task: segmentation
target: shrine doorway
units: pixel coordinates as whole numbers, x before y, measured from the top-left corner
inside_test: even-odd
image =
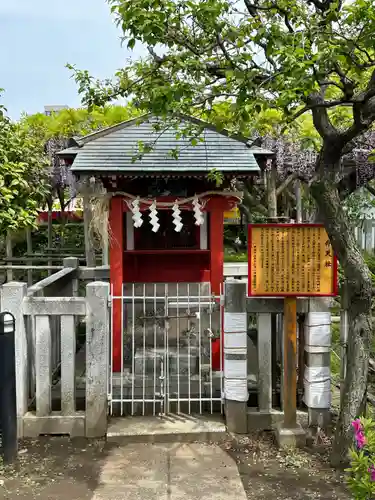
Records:
[[[222,366],[221,337],[222,307],[220,297],[211,294],[210,283],[143,283],[128,283],[123,285],[122,296],[111,296],[112,311],[114,302],[121,303],[122,328],[121,345],[121,370],[114,372],[110,366],[109,392],[110,414],[118,416],[133,415],[156,415],[174,413],[197,414],[222,412],[223,372]],[[111,333],[111,361],[114,343],[112,328]]]

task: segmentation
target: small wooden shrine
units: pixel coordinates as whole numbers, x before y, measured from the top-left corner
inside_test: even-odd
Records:
[[[254,154],[243,137],[230,137],[227,133],[218,131],[210,125],[188,116],[180,116],[178,127],[164,127],[154,116],[147,116],[119,124],[70,142],[71,147],[59,153],[71,166],[72,172],[78,179],[101,184],[109,200],[110,280],[113,297],[122,297],[123,283],[211,283],[211,293],[220,294],[223,280],[224,247],[223,243],[224,221],[224,212],[235,208],[241,199],[241,193],[235,191],[232,180],[259,173],[259,163],[269,153],[258,148]],[[116,344],[121,342],[121,303],[113,302],[113,335],[114,339],[113,366],[116,372],[119,368],[120,361]],[[200,137],[191,141],[179,128],[200,127]],[[219,188],[208,174],[215,170],[221,172],[223,181]]]

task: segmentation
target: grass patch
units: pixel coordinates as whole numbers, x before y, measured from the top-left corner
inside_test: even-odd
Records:
[[[247,252],[233,252],[233,250],[225,249],[224,252],[224,262],[246,262],[248,261],[248,257]]]

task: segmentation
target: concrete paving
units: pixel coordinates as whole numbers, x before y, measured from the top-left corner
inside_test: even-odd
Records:
[[[235,462],[217,445],[211,444],[185,443],[163,444],[138,443],[124,445],[111,449],[101,469],[98,485],[91,500],[213,500],[246,500],[246,495]]]

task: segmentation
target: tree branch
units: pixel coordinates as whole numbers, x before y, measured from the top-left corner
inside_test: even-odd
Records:
[[[288,124],[294,121],[305,113],[319,108],[323,109],[327,109],[338,106],[343,105],[352,105],[353,101],[345,99],[339,99],[331,101],[324,101],[324,100],[317,102],[312,102],[299,110],[299,111],[293,114],[288,120]],[[333,128],[332,124],[331,125]]]
[[[325,13],[330,10],[331,4],[336,0],[307,0],[307,3],[313,4],[317,10],[321,11],[321,13]],[[340,10],[341,9],[342,1],[340,0],[338,3],[338,10]]]
[[[344,92],[344,88],[338,83],[332,80],[319,80],[316,76],[316,80],[319,85],[322,89],[327,87],[330,86],[334,86],[340,90],[342,92]]]
[[[324,3],[322,1],[318,0],[308,0],[308,2],[306,3],[313,4],[316,8],[317,9],[323,11],[324,9]]]
[[[248,1],[250,0],[245,0],[245,4],[249,12],[253,17],[254,15],[253,13],[257,14],[257,10],[264,11],[270,11],[275,10],[284,18],[284,22],[287,28],[290,33],[294,33],[294,30],[289,20],[287,11],[281,7],[275,2],[266,7],[264,6],[260,6],[257,4],[252,4]]]
[[[254,8],[253,4],[249,1],[251,0],[244,0],[245,5],[249,13],[252,17],[257,17],[259,15],[256,8]]]
[[[281,185],[276,189],[276,196],[278,196],[288,187],[291,182],[298,178],[298,174],[297,173],[293,173],[285,179]]]
[[[196,44],[185,36],[181,35],[181,33],[177,33],[174,29],[169,29],[167,33],[166,32],[166,37],[170,42],[175,43],[187,49],[195,55],[199,57],[206,53],[207,51],[212,50],[217,46],[217,43],[208,45],[200,50],[198,49]]]
[[[349,38],[344,35],[343,34],[336,31],[332,31],[332,33],[346,41],[350,44],[351,44],[360,52],[364,54],[367,58],[370,64],[374,64],[375,60],[371,57],[368,51],[362,47],[356,42],[351,38]]]
[[[375,70],[374,70],[369,80],[366,90],[353,98],[353,125],[345,132],[341,136],[345,142],[349,142],[359,135],[367,130],[374,120],[375,116]]]
[[[339,137],[338,131],[332,124],[329,118],[327,110],[328,108],[336,106],[345,102],[345,100],[332,101],[328,102],[324,101],[324,98],[322,94],[317,92],[309,96],[308,102],[308,106],[312,111],[313,118],[313,122],[320,136],[324,139],[334,139]]]
[[[224,56],[231,66],[233,68],[238,68],[238,65],[235,64],[231,57],[229,53],[226,49],[224,42],[220,34],[221,33],[217,33],[216,37],[218,45],[223,53]]]
[[[152,57],[153,59],[156,63],[161,65],[162,64],[167,60],[167,57],[165,56],[162,57],[155,53],[154,48],[150,46],[148,46],[147,49],[149,53]]]

